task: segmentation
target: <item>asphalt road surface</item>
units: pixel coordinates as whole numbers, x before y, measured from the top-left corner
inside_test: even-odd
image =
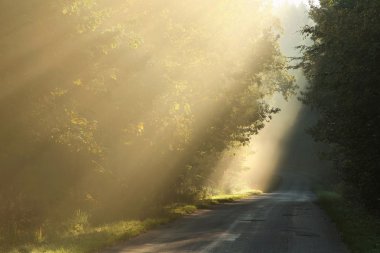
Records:
[[[310,192],[308,179],[301,175],[291,172],[281,174],[284,181],[277,192],[253,197],[232,203],[220,205],[211,210],[202,210],[194,214],[180,219],[170,224],[149,232],[103,252],[105,253],[128,252],[138,253],[159,252],[195,252],[236,253],[240,252],[259,253],[346,253],[347,251],[340,239],[335,227],[329,220],[322,210],[313,203],[314,195]]]

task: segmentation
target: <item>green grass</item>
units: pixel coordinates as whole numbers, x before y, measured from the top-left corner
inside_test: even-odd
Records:
[[[239,193],[231,194],[221,194],[212,196],[208,199],[205,200],[211,200],[217,203],[233,202],[234,201],[241,199],[246,198],[252,195],[261,195],[263,192],[259,190],[252,190],[248,191],[244,191]]]
[[[238,193],[228,194],[222,194],[214,195],[198,201],[194,204],[199,208],[207,208],[213,205],[232,202],[236,201],[240,199],[246,198],[253,195],[260,195],[264,193],[260,190],[245,190],[247,191],[242,191]]]
[[[30,244],[10,250],[11,253],[21,253],[25,252],[36,253],[44,252],[49,253],[73,253],[96,252],[96,250],[115,244],[119,241],[134,237],[144,232],[161,224],[168,222],[167,218],[162,218],[160,219],[132,220],[128,221],[122,221],[109,224],[88,229],[81,233],[68,235],[45,242]]]
[[[164,214],[159,218],[154,218],[142,220],[129,220],[116,222],[95,227],[88,227],[84,229],[80,229],[76,232],[67,233],[56,238],[44,239],[40,239],[39,243],[33,243],[15,247],[11,249],[6,250],[0,246],[0,252],[19,253],[83,253],[98,252],[108,246],[114,245],[121,241],[132,238],[158,226],[169,222],[182,216],[194,213],[198,208],[202,208],[216,204],[230,202],[247,197],[251,195],[258,195],[262,193],[261,191],[248,191],[235,194],[228,194],[212,196],[193,204],[175,203],[164,207]]]
[[[317,191],[318,203],[328,214],[335,223],[341,233],[343,240],[352,253],[380,253],[380,219],[370,214],[363,208],[357,204],[352,203],[337,193],[332,191],[324,191],[321,190]]]

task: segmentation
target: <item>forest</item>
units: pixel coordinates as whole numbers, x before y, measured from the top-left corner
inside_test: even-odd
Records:
[[[380,142],[379,138],[380,112],[379,98],[380,0],[320,0],[318,5],[311,5],[308,14],[312,22],[298,30],[309,43],[295,45],[301,56],[285,55],[281,50],[279,42],[283,33],[282,25],[273,13],[271,0],[183,0],[179,1],[159,0],[60,0],[54,1],[32,0],[0,0],[0,242],[0,252],[21,244],[40,243],[69,234],[81,235],[89,228],[124,220],[143,220],[161,215],[165,207],[178,203],[193,203],[219,193],[233,193],[246,187],[222,183],[238,149],[250,145],[252,140],[282,110],[272,101],[279,97],[285,100],[296,96],[318,115],[317,123],[307,130],[316,141],[326,146],[322,157],[334,163],[332,169],[338,176],[339,185],[345,196],[376,215],[380,215]],[[307,80],[306,88],[300,90],[291,69],[302,70]],[[233,164],[235,173],[245,170],[244,164]]]
[[[312,8],[309,13],[316,25],[303,27],[302,33],[313,41],[311,46],[299,46],[303,54],[297,67],[302,68],[309,81],[309,87],[303,92],[301,100],[319,112],[318,123],[308,130],[316,140],[328,144],[330,150],[325,154],[326,158],[334,162],[334,166],[344,183],[343,191],[351,198],[378,213],[380,209],[380,171],[378,167],[380,156],[380,141],[379,137],[380,113],[379,99],[380,63],[380,1],[360,0],[345,0],[329,1],[320,1],[321,6]]]
[[[75,216],[89,217],[90,222],[97,224],[124,218],[144,218],[165,204],[201,198],[217,187],[217,183],[223,172],[216,170],[215,164],[225,151],[248,143],[251,135],[255,135],[278,110],[265,100],[277,92],[286,98],[295,92],[294,78],[286,72],[287,60],[281,55],[277,41],[281,30],[274,18],[268,15],[270,6],[261,1],[210,1],[206,5],[192,1],[171,2],[163,1],[106,1],[84,0],[46,2],[41,0],[27,1],[2,1],[1,16],[1,31],[1,88],[0,113],[1,121],[0,220],[1,228],[8,237],[21,238],[34,236],[35,232],[48,233]],[[251,24],[240,27],[241,22]]]

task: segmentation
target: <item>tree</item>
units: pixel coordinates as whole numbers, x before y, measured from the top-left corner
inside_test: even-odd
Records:
[[[0,127],[1,155],[0,217],[12,217],[1,221],[6,232],[19,238],[21,231],[46,230],[53,224],[61,224],[77,214],[87,214],[91,222],[103,222],[125,217],[143,217],[153,210],[170,202],[192,199],[202,194],[217,160],[225,150],[234,145],[245,145],[250,137],[258,132],[278,109],[269,105],[265,99],[277,92],[287,97],[294,93],[293,78],[286,73],[287,63],[281,55],[277,44],[278,33],[265,2],[248,0],[203,2],[190,0],[170,3],[163,1],[132,1],[81,0],[61,1],[47,4],[41,0],[35,0],[32,5],[21,1],[3,2],[4,18],[11,27],[1,27],[2,39],[1,54],[4,60],[1,84],[0,117],[3,123]],[[15,19],[14,12],[24,13]]]
[[[310,105],[320,113],[320,118],[317,124],[310,131],[316,140],[330,144],[332,150],[330,156],[348,186],[353,188],[352,192],[358,192],[361,199],[368,207],[378,208],[380,203],[378,199],[380,190],[378,182],[380,178],[379,161],[379,134],[377,128],[379,124],[379,74],[378,70],[379,62],[380,21],[379,17],[380,5],[379,1],[321,1],[321,7],[311,7],[310,15],[316,25],[304,27],[303,34],[313,39],[313,45],[301,47],[303,55],[300,65],[311,83],[302,98],[304,102]]]

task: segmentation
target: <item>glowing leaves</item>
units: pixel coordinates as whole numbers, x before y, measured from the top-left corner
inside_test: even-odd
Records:
[[[62,13],[63,15],[67,15],[69,12],[68,7],[67,9],[66,7],[62,9]]]
[[[100,53],[107,55],[118,49],[124,44],[131,48],[138,48],[143,42],[142,37],[132,28],[135,26],[134,22],[134,18],[128,18],[127,23],[124,19],[116,21],[112,18],[119,15],[126,16],[130,16],[124,13],[127,3],[117,5],[106,3],[97,4],[101,1],[93,0],[74,0],[63,2],[62,10],[62,14],[68,18],[72,19],[74,31],[74,33],[85,36],[89,35],[96,39],[93,47],[89,48],[95,56]]]
[[[124,42],[127,35],[125,25],[119,24],[117,24],[113,26],[109,28],[108,28],[101,32],[101,36],[105,38],[105,43],[104,43],[99,47],[101,50],[103,54],[107,55],[112,51],[119,48],[123,42]]]
[[[62,14],[65,15],[79,15],[83,9],[85,9],[89,10],[96,6],[96,2],[93,0],[73,0],[75,1],[71,1],[71,3],[65,4],[62,9]]]
[[[182,114],[186,116],[187,116],[191,117],[192,115],[191,105],[188,103],[187,102],[183,103],[178,102],[174,102],[170,110],[171,114],[178,114],[176,115]]]
[[[101,147],[96,142],[94,134],[97,128],[97,121],[91,121],[85,117],[80,115],[76,112],[71,110],[66,110],[67,122],[52,129],[51,132],[51,138],[59,144],[64,145],[68,147],[73,151],[78,152],[84,152],[84,151],[95,154],[100,154],[102,151]]]
[[[123,45],[127,45],[129,48],[133,48],[135,49],[139,47],[143,44],[143,40],[141,36],[130,28],[127,30],[127,24],[117,24],[100,32],[100,35],[103,39],[104,43],[103,43],[98,47],[103,54],[106,55],[118,49]]]
[[[76,87],[85,89],[86,90],[90,91],[96,94],[98,94],[106,92],[107,90],[105,83],[105,78],[103,74],[102,73],[98,73],[98,76],[96,76],[91,80],[86,80],[86,82],[83,82],[82,79],[77,79],[73,81],[73,83]],[[109,78],[112,79],[116,78],[116,74],[115,73],[111,73],[110,75],[109,73]]]
[[[174,103],[174,111],[179,111],[180,109],[180,104],[178,103]]]
[[[54,90],[50,92],[50,96],[51,94],[54,98],[58,97],[61,97],[65,95],[65,93],[66,95],[68,91],[67,89],[63,89],[58,88],[54,89]]]
[[[170,94],[170,100],[174,100],[172,103],[171,108],[170,110],[171,114],[178,114],[176,115],[182,114],[186,117],[191,117],[192,115],[191,106],[189,102],[189,97],[191,94],[192,90],[188,82],[186,81],[173,81],[174,85],[174,90],[172,94]],[[169,99],[169,97],[166,98]]]
[[[77,79],[73,81],[73,85],[74,84],[77,86],[81,86],[82,84],[82,80],[81,79]]]
[[[142,136],[144,132],[145,126],[144,122],[140,122],[136,124],[131,124],[129,127],[124,129],[124,132],[128,134],[128,135],[141,136]]]
[[[157,108],[161,108],[161,111],[154,111],[154,118],[151,124],[155,126],[154,130],[164,136],[166,136],[166,142],[168,143],[169,151],[181,151],[185,149],[186,145],[190,142],[193,135],[193,128],[194,116],[191,109],[191,105],[192,93],[193,91],[191,86],[187,80],[174,80],[167,76],[166,84],[170,88],[167,93],[163,93],[156,101]]]
[[[77,114],[72,112],[71,115],[71,124],[79,126],[87,126],[89,122],[88,121],[87,119],[83,117],[79,117]]]
[[[77,25],[76,28],[77,32],[80,34],[87,32],[95,32],[103,23],[110,14],[110,10],[100,10],[98,11],[91,11],[91,13],[86,16],[85,17],[82,22]]]
[[[141,137],[144,135],[145,131],[145,123],[144,122],[140,122],[133,124],[128,124],[130,125],[122,130],[124,133],[124,144],[127,145],[133,145],[137,137]]]
[[[185,103],[184,106],[184,110],[186,114],[191,115],[192,114],[191,107],[189,103]]]
[[[206,5],[213,6],[208,13],[199,13],[198,7],[189,1],[175,3],[162,7],[154,3],[126,0],[119,4],[103,2],[101,6],[96,4],[87,6],[82,4],[65,9],[62,14],[72,16],[69,24],[78,25],[78,41],[84,41],[89,54],[80,55],[87,69],[70,79],[76,95],[83,94],[89,100],[79,101],[71,108],[88,108],[87,101],[100,101],[101,115],[94,114],[101,122],[101,138],[96,138],[96,127],[90,118],[81,111],[70,115],[66,130],[60,132],[67,144],[78,150],[83,150],[98,140],[112,152],[117,148],[117,155],[108,154],[111,160],[120,160],[117,156],[122,153],[123,165],[126,169],[147,169],[147,165],[138,165],[136,151],[152,158],[150,163],[151,167],[158,167],[156,162],[163,160],[179,152],[186,154],[185,161],[196,160],[189,176],[199,187],[203,179],[195,179],[196,175],[206,176],[211,170],[207,160],[212,160],[217,153],[230,146],[248,143],[250,135],[256,134],[272,112],[257,101],[278,91],[282,92],[286,80],[281,76],[261,72],[269,70],[276,71],[284,65],[274,62],[276,55],[275,40],[270,37],[266,40],[262,39],[263,29],[270,25],[270,18],[261,18],[262,14],[253,7],[250,0],[238,1],[229,0],[222,3],[216,0]],[[125,160],[137,166],[125,165]],[[69,4],[82,1],[70,0]],[[178,167],[185,165],[179,160]],[[195,186],[189,182],[188,187]]]
[[[92,77],[91,79],[83,78],[78,78],[71,82],[76,88],[81,89],[85,89],[83,90],[89,91],[96,95],[106,94],[110,89],[109,87],[117,81],[120,71],[116,68],[108,65],[94,64],[92,72],[90,76]]]
[[[63,5],[61,13],[65,16],[75,16],[80,18],[80,22],[76,25],[76,32],[80,34],[91,31],[97,30],[104,22],[106,18],[110,16],[111,10],[109,9],[103,9],[97,8],[97,2],[94,0],[75,0]]]
[[[141,136],[144,132],[144,124],[145,123],[141,122],[137,124],[136,131],[138,136]]]
[[[117,76],[115,72],[111,72],[110,74],[110,78],[113,80],[117,80]]]
[[[260,79],[259,84],[260,82],[259,91],[265,96],[271,96],[275,93],[280,93],[284,98],[286,100],[291,96],[296,94],[297,87],[294,76],[290,75],[286,70],[277,69],[273,69],[262,73],[259,75]]]
[[[143,43],[143,42],[142,38],[137,35],[137,34],[133,32],[129,32],[128,37],[128,45],[132,48],[136,49],[142,45]]]

